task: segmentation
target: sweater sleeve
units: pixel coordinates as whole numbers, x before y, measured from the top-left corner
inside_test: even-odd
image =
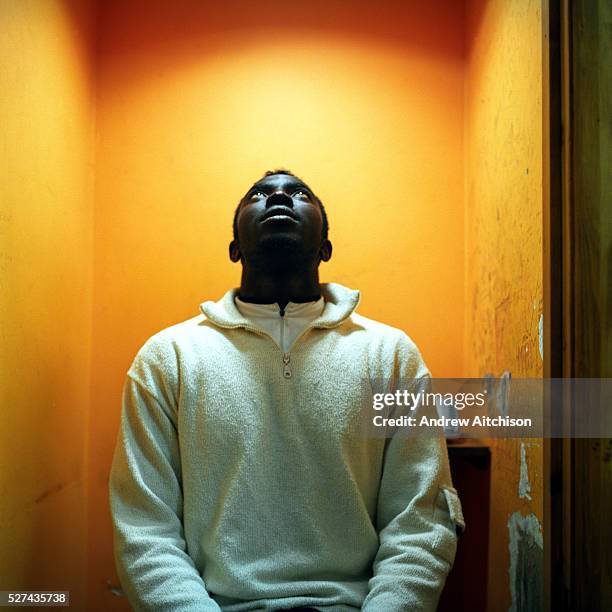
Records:
[[[365,612],[435,611],[446,578],[454,561],[457,543],[456,526],[464,527],[459,499],[452,485],[445,440],[442,435],[419,435],[407,436],[400,431],[387,439],[377,507],[376,526],[379,536],[379,548],[373,563],[373,574],[369,582],[369,591],[361,609]],[[402,380],[413,379],[413,384],[427,392],[430,384],[430,376],[415,345],[407,338],[400,350],[399,374]]]
[[[175,411],[164,398],[165,394],[152,392],[137,376],[128,373],[123,390],[121,424],[116,443],[109,483],[110,501],[114,532],[114,553],[119,579],[129,601],[135,611],[160,612],[170,610],[176,612],[219,611],[220,607],[208,594],[201,576],[187,551],[182,522],[183,503],[180,460]]]

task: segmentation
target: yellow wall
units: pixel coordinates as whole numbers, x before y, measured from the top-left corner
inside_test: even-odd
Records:
[[[542,232],[543,189],[542,176],[542,4],[515,0],[469,0],[466,6],[465,155],[466,172],[465,193],[465,356],[466,376],[481,377],[488,372],[498,377],[506,370],[515,378],[542,377],[543,363],[539,350],[538,322],[543,309]],[[489,610],[509,609],[511,601],[509,535],[509,522],[515,511],[525,518],[533,513],[541,525],[543,516],[542,483],[543,458],[542,440],[492,440],[491,508],[489,593]],[[522,446],[533,499],[518,496]]]
[[[93,157],[92,16],[90,2],[74,1],[0,0],[0,121],[3,141],[0,150],[0,386],[1,393],[0,440],[0,589],[69,589],[75,606],[84,605],[86,524],[85,509],[86,481],[85,460],[89,403],[92,284]]]
[[[421,347],[432,371],[439,376],[462,372],[463,276],[462,5],[450,0],[432,4],[391,2],[381,5],[338,2],[290,3],[282,2],[228,2],[215,9],[203,2],[109,2],[101,6],[96,200],[94,334],[90,519],[91,605],[106,610],[117,598],[106,593],[106,578],[116,585],[113,568],[107,495],[108,470],[118,424],[121,385],[129,363],[144,340],[158,329],[198,314],[198,303],[218,296],[239,283],[239,269],[227,257],[234,207],[244,192],[266,169],[283,164],[304,177],[326,203],[335,255],[321,270],[322,280],[334,280],[362,290],[361,313],[405,329]]]

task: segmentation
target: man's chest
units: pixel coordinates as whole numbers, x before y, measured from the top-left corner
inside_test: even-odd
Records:
[[[346,351],[337,346],[328,348],[335,350],[308,350],[308,346],[292,351],[288,357],[272,342],[260,342],[256,350],[246,347],[229,346],[217,354],[209,353],[180,367],[181,374],[178,413],[180,434],[207,440],[209,444],[223,446],[234,444],[238,446],[271,443],[288,437],[317,439],[333,445],[354,444],[363,436],[362,421],[371,408],[372,391],[367,359],[364,353]],[[285,376],[289,366],[291,375]]]

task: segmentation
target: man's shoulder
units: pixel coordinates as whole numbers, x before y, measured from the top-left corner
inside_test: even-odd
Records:
[[[363,334],[363,338],[366,349],[386,371],[391,371],[399,364],[401,376],[408,378],[416,378],[427,375],[429,371],[424,361],[421,353],[417,345],[411,337],[403,330],[353,312],[350,318],[354,331],[359,334]]]
[[[144,343],[142,348],[169,345],[186,338],[193,336],[201,326],[206,319],[205,315],[201,314],[163,328],[149,336]]]
[[[207,318],[202,314],[198,315],[163,328],[150,336],[142,343],[134,358],[134,362],[167,362],[176,359],[177,355],[195,344],[202,341],[210,327],[206,324]]]
[[[378,339],[383,341],[406,345],[417,349],[417,346],[410,336],[403,330],[377,320],[369,318],[355,312],[350,315],[351,324],[357,329],[362,331],[369,336],[371,340]]]
[[[164,328],[148,337],[136,352],[128,371],[129,375],[142,381],[151,388],[159,384],[160,378],[174,380],[178,375],[180,364],[193,359],[198,346],[206,342],[206,336],[210,334],[210,328],[204,315],[200,314]]]
[[[198,314],[198,315],[171,325],[161,329],[150,337],[149,340],[154,340],[163,342],[168,341],[186,336],[190,336],[200,328],[207,319],[204,314]]]

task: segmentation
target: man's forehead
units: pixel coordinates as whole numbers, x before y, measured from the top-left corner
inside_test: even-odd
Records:
[[[282,174],[277,174],[264,177],[255,183],[254,183],[253,187],[270,188],[289,185],[292,186],[304,187],[309,189],[305,183],[295,176]]]

